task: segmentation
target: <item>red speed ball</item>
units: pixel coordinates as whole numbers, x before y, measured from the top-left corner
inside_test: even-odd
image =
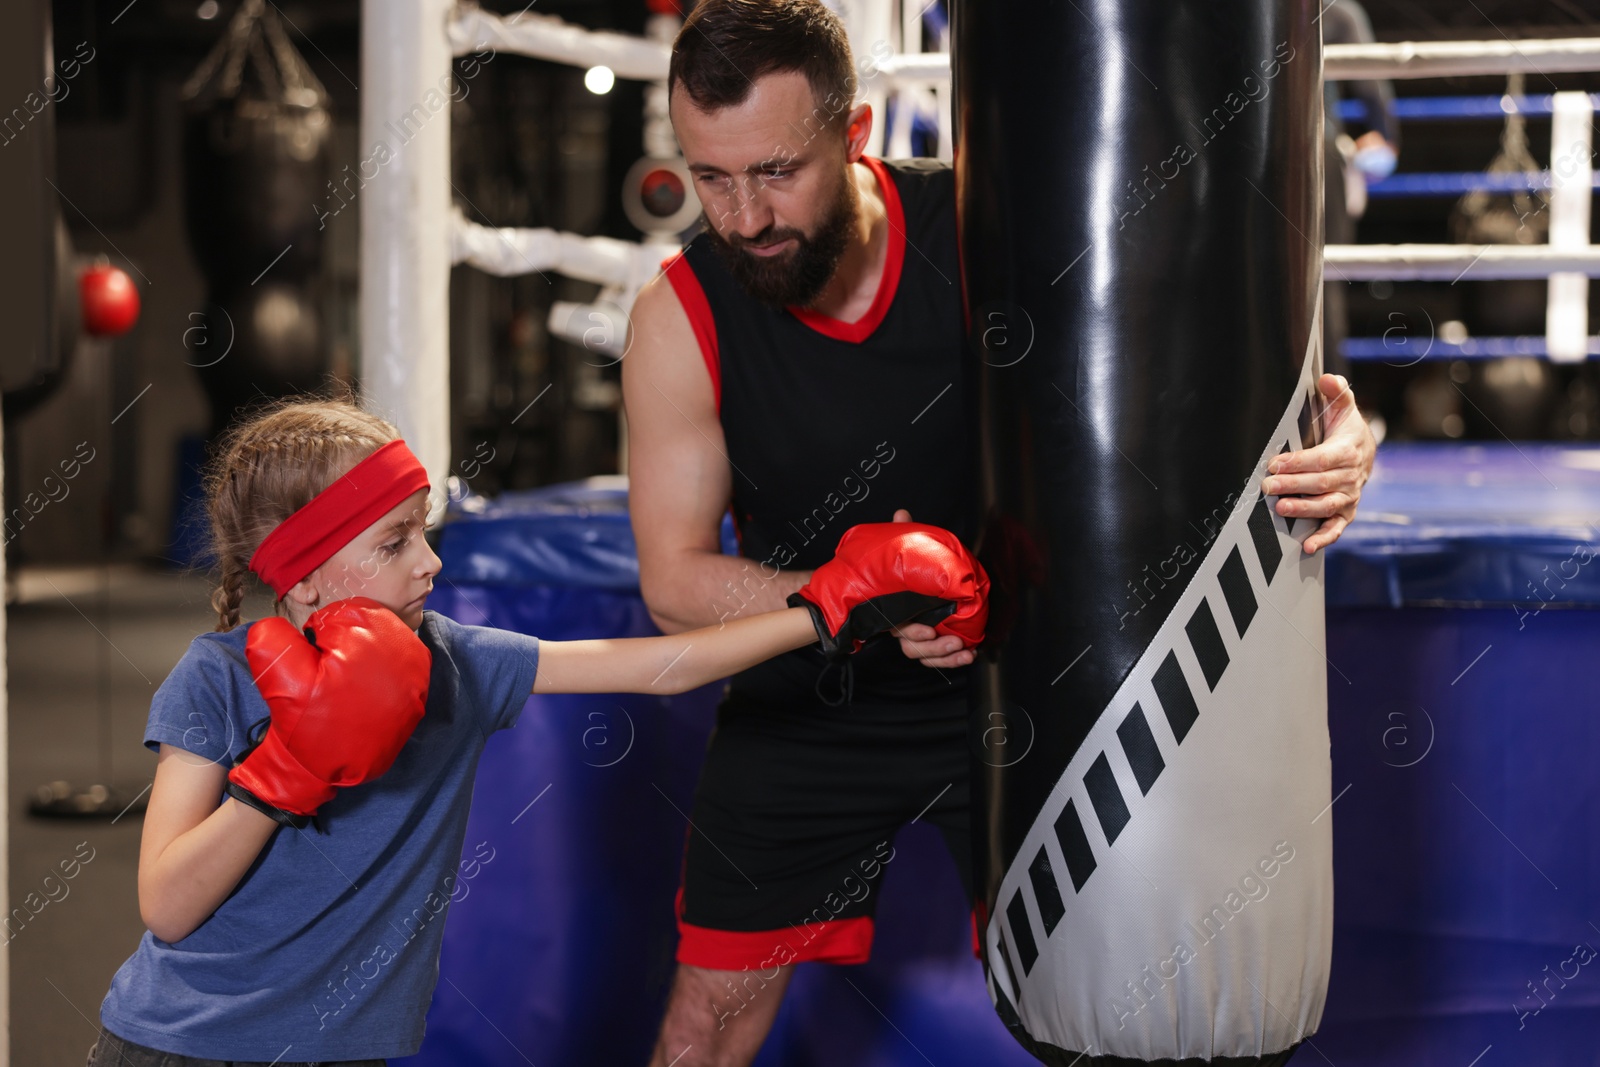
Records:
[[[685,200],[685,189],[678,175],[669,170],[657,169],[647,173],[641,184],[641,197],[647,210],[656,217],[663,218],[672,216],[682,208]]]
[[[88,267],[80,274],[79,282],[83,327],[89,334],[99,336],[116,336],[127,332],[137,321],[140,309],[140,300],[138,292],[130,277],[121,269],[104,264]]]

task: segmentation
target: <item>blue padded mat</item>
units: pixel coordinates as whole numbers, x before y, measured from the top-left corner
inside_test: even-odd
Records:
[[[1568,607],[1600,605],[1600,567],[1587,565],[1600,548],[1600,447],[1504,442],[1493,444],[1395,444],[1381,448],[1373,477],[1364,491],[1358,519],[1327,553],[1327,602],[1330,607],[1352,606],[1549,604]]]

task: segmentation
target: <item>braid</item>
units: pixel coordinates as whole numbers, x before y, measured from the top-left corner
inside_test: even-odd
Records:
[[[218,585],[211,594],[211,603],[218,615],[217,633],[229,631],[238,625],[241,619],[241,607],[245,592],[247,570],[236,558],[230,557],[219,561],[221,576]]]
[[[217,631],[228,631],[239,625],[243,600],[251,583],[248,560],[276,526],[378,447],[400,437],[394,425],[360,408],[352,398],[301,397],[278,402],[233,428],[216,443],[206,480],[213,557],[220,573],[210,601],[218,616]]]

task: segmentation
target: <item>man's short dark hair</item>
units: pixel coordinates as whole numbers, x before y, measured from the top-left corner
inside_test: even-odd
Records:
[[[806,76],[818,106],[825,109],[827,124],[848,113],[858,87],[847,37],[839,18],[818,0],[700,0],[685,22],[674,43],[669,68],[669,93],[681,87],[697,109],[710,112],[742,104],[758,76],[799,70]]]

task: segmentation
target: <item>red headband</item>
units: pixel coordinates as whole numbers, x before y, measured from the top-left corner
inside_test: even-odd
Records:
[[[418,491],[431,488],[425,469],[401,439],[396,439],[378,448],[277,526],[255,551],[248,565],[281,599],[290,589],[393,508]]]

